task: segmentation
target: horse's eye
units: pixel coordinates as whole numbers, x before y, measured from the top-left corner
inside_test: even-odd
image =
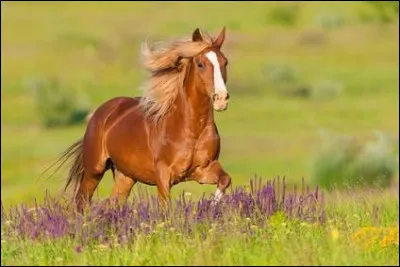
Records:
[[[198,68],[202,69],[203,67],[204,69],[204,64],[200,61],[198,62],[197,63]]]

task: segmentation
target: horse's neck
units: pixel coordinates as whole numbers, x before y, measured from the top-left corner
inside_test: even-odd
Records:
[[[180,100],[180,104],[183,105],[184,114],[183,115],[188,125],[192,125],[196,128],[200,127],[201,128],[205,126],[207,122],[213,121],[213,110],[211,101],[209,97],[204,94],[203,84],[194,74],[193,68],[190,72],[189,76],[185,83],[184,90],[179,94]]]

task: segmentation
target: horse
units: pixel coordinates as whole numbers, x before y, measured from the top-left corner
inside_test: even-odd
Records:
[[[175,39],[168,43],[163,42],[157,47],[148,45],[147,41],[143,42],[141,49],[142,65],[150,75],[142,87],[143,96],[139,97],[116,97],[102,103],[90,116],[84,136],[67,148],[59,158],[64,163],[70,158],[72,161],[64,187],[64,193],[70,185],[74,183],[74,199],[78,211],[83,212],[84,208],[91,203],[92,196],[106,171],[111,170],[114,180],[111,196],[124,200],[128,198],[132,188],[137,182],[157,187],[158,197],[164,206],[169,204],[171,187],[185,181],[196,181],[200,184],[218,185],[213,200],[218,203],[231,183],[231,177],[223,168],[219,161],[220,149],[220,137],[214,118],[214,111],[221,112],[227,110],[229,94],[226,88],[228,58],[220,51],[225,39],[225,26],[215,39],[196,28],[190,38]]]

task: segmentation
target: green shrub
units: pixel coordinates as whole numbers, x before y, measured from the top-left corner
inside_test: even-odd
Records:
[[[228,28],[232,30],[240,30],[242,25],[241,26],[241,22],[240,21],[236,21],[236,20],[234,21],[230,21],[228,24]]]
[[[341,92],[343,90],[343,86],[341,83],[329,80],[323,80],[318,82],[317,82],[311,86],[310,91],[310,97],[314,99],[322,100],[325,99],[329,99],[337,97]]]
[[[385,186],[389,186],[398,166],[398,161],[397,163],[398,156],[395,155],[395,150],[398,146],[398,142],[389,136],[381,132],[376,132],[376,142],[369,142],[365,144],[363,148],[360,152],[360,154],[355,163],[356,169],[357,174],[368,182],[372,183],[376,181],[377,183]]]
[[[298,40],[299,44],[304,45],[302,44],[309,45],[321,45],[325,44],[330,41],[329,40],[329,35],[322,29],[310,29],[305,31],[300,34]]]
[[[295,25],[299,16],[300,11],[299,13],[300,7],[296,4],[283,4],[281,3],[276,6],[270,9],[267,15],[267,22],[273,24],[278,24],[286,26],[291,26]]]
[[[60,79],[56,78],[52,78],[50,79],[41,79],[30,82],[29,86],[35,90],[36,103],[42,122],[47,127],[67,126],[83,122],[89,111],[88,105],[82,101],[82,99],[77,97],[76,91],[62,83]]]
[[[342,27],[344,24],[344,18],[341,14],[332,12],[321,12],[316,16],[315,21],[316,24],[326,30],[331,30],[333,29]]]
[[[263,70],[268,87],[282,95],[288,96],[301,97],[320,100],[333,98],[338,96],[343,89],[343,85],[339,82],[324,80],[317,82],[311,85],[301,80],[299,71],[293,66],[283,63],[268,63]]]
[[[280,94],[285,95],[290,95],[307,96],[309,92],[308,93],[308,89],[303,86],[300,81],[300,76],[298,71],[295,67],[288,64],[282,63],[270,63],[265,66],[264,71],[266,81],[269,87],[276,91]]]
[[[329,134],[325,134],[323,140],[322,144],[313,162],[313,177],[316,183],[325,188],[335,187],[339,188],[348,187],[359,187],[371,186],[386,187],[390,185],[395,174],[398,168],[398,164],[395,150],[397,146],[398,142],[386,134],[379,132],[376,134],[377,140],[373,142],[362,143],[353,137]]]
[[[366,8],[359,13],[359,17],[361,21],[366,23],[375,22],[382,24],[386,24],[394,22],[398,20],[399,8],[399,1],[364,1]]]
[[[297,82],[299,78],[299,74],[298,70],[294,67],[290,65],[283,63],[284,64],[276,63],[273,63],[269,64],[265,67],[266,77],[268,81],[273,83],[290,82]]]

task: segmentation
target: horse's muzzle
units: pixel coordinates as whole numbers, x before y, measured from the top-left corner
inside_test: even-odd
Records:
[[[225,111],[228,107],[229,93],[226,91],[222,92],[216,93],[213,95],[213,106],[214,110],[219,111]]]

